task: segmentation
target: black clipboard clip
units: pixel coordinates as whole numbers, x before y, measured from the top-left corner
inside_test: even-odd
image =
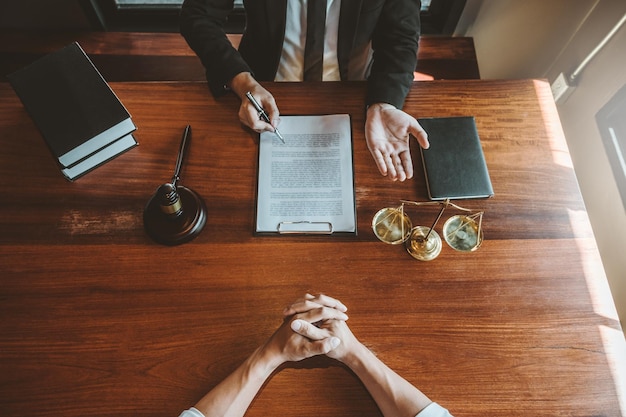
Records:
[[[277,227],[277,232],[280,234],[323,234],[325,235],[333,233],[333,226],[331,222],[322,222],[300,221],[287,221],[283,222],[280,222]]]

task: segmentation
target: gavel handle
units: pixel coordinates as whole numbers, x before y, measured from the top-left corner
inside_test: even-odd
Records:
[[[172,179],[172,184],[175,188],[180,178],[180,174],[190,141],[191,141],[191,126],[187,125],[184,130],[181,142],[177,159],[176,164],[174,175]]]

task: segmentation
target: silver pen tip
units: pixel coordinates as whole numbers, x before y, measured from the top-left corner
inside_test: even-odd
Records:
[[[275,128],[274,132],[282,142],[284,144],[286,143],[283,137],[279,131],[279,130]]]

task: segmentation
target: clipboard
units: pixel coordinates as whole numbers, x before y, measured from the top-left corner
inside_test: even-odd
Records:
[[[285,140],[285,144],[272,132],[260,133],[255,220],[255,235],[345,235],[356,236],[357,230],[351,122],[349,114],[333,114],[329,115],[281,116],[280,130]]]
[[[288,222],[282,222],[278,224],[277,230],[278,234],[333,234],[333,228],[332,223],[328,222],[295,221],[290,221]]]

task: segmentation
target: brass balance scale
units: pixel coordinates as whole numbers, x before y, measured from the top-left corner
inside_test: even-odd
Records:
[[[397,207],[388,207],[380,210],[373,216],[372,227],[377,238],[387,244],[396,245],[404,243],[407,251],[414,258],[423,261],[429,261],[435,259],[440,253],[442,249],[442,240],[440,236],[434,229],[447,208],[451,207],[465,213],[451,216],[444,224],[442,232],[445,241],[453,249],[463,252],[473,252],[479,248],[483,240],[482,220],[484,211],[477,212],[462,207],[447,200],[441,201],[417,202],[401,200],[401,205]],[[413,226],[411,220],[405,210],[405,206],[432,206],[441,205],[440,210],[432,226]]]

